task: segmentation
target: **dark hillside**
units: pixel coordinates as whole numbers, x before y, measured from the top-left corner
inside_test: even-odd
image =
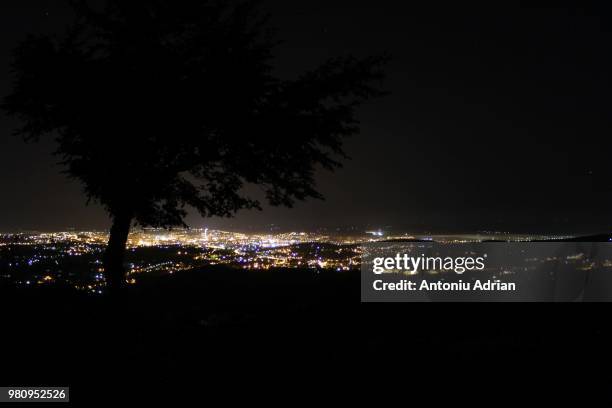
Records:
[[[515,396],[535,392],[534,398],[550,399],[546,384],[550,381],[563,385],[563,399],[602,398],[609,389],[609,372],[593,373],[582,371],[583,364],[596,362],[604,367],[612,362],[608,349],[612,338],[606,305],[505,304],[361,304],[359,297],[359,273],[303,270],[245,271],[214,268],[166,276],[146,276],[113,306],[105,297],[94,297],[58,287],[29,291],[2,290],[1,318],[4,328],[1,343],[3,355],[1,384],[71,385],[73,401],[133,399],[170,400],[188,398],[207,399],[216,393],[227,399],[259,397],[280,398],[279,390],[289,391],[301,399],[317,399],[320,391],[330,391],[329,398],[393,398],[415,387],[424,392],[443,386],[450,393],[437,393],[433,398],[452,399],[469,382],[486,394],[500,388],[516,391]],[[592,395],[572,391],[578,372],[582,380],[588,378]],[[378,395],[389,386],[390,395]]]

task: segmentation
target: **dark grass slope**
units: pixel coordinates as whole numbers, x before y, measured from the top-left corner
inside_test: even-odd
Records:
[[[609,401],[612,336],[609,304],[360,304],[358,272],[340,273],[307,270],[237,271],[220,267],[162,277],[150,276],[133,286],[122,300],[83,295],[64,288],[21,291],[3,288],[0,314],[3,326],[1,383],[17,385],[71,385],[73,401],[82,403],[94,401],[116,402],[121,399],[167,401],[191,398],[210,403],[212,396],[220,396],[227,402],[236,399],[311,403],[360,401],[381,403],[389,399],[399,399],[407,403],[423,397],[434,403],[439,400],[481,402],[491,406],[527,400],[554,407],[557,402]]]

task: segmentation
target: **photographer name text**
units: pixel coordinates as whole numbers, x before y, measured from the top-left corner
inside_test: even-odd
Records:
[[[516,291],[516,284],[512,282],[502,282],[499,280],[477,280],[473,282],[464,282],[460,280],[457,282],[429,281],[424,279],[418,282],[405,279],[395,282],[387,282],[381,279],[373,281],[373,289],[377,291]]]

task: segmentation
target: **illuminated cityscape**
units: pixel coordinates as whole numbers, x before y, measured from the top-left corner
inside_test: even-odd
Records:
[[[489,239],[520,241],[558,239],[564,237],[554,236],[514,235],[506,233],[490,232],[468,235],[447,235],[389,234],[379,230],[358,233],[300,232],[246,233],[204,229],[172,230],[141,229],[133,231],[128,238],[128,251],[126,261],[128,273],[128,283],[135,283],[141,274],[152,273],[172,274],[179,271],[214,265],[222,265],[234,268],[261,270],[272,268],[286,268],[325,269],[339,271],[357,270],[360,266],[364,243],[411,240],[445,242],[478,242]],[[61,282],[77,288],[101,294],[104,287],[102,257],[108,238],[108,233],[103,231],[73,231],[69,232],[37,232],[0,234],[0,277],[4,283],[9,282],[21,287],[35,286]]]
[[[128,239],[127,269],[129,283],[135,283],[139,274],[155,272],[168,273],[210,265],[225,265],[245,269],[293,268],[332,269],[340,271],[358,268],[360,255],[359,245],[370,238],[363,236],[333,236],[315,233],[295,232],[271,234],[250,234],[203,229],[170,231],[160,230],[141,230],[133,232]],[[104,285],[102,257],[108,238],[108,232],[76,232],[0,234],[0,277],[19,286],[43,285],[58,281],[65,282],[77,288],[100,293]]]

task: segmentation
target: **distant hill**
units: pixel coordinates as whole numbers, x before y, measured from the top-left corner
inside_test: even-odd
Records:
[[[580,236],[569,238],[559,239],[540,241],[532,241],[535,242],[612,242],[612,234],[597,234],[591,235]]]

